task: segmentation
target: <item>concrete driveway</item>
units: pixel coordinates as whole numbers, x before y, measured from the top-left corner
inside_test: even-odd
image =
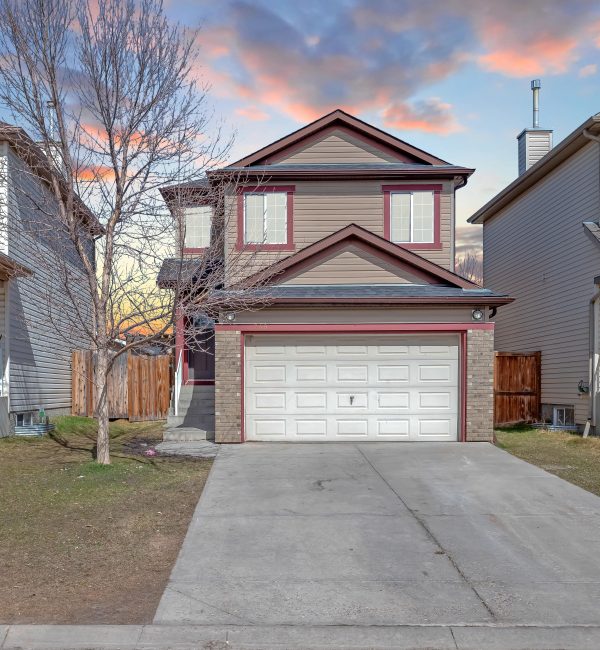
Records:
[[[600,499],[488,444],[404,443],[334,444],[251,444],[221,448],[157,612],[154,624],[309,626],[355,625],[360,626],[435,625],[597,625],[600,618]]]

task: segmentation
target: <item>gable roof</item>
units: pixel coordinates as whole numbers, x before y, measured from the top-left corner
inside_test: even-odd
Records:
[[[251,285],[257,282],[271,281],[274,285],[282,282],[310,262],[315,262],[327,258],[334,252],[349,244],[367,249],[376,255],[411,268],[414,275],[421,278],[428,284],[439,284],[466,289],[481,289],[478,285],[434,263],[355,224],[351,224],[334,233],[277,262],[263,270],[247,278],[245,282]]]
[[[18,157],[22,159],[32,170],[38,178],[52,190],[54,180],[58,180],[59,190],[65,198],[68,190],[65,179],[35,141],[29,135],[25,130],[20,127],[0,121],[0,141],[5,141],[12,147]],[[77,214],[92,236],[100,236],[105,230],[97,218],[76,192],[74,192],[74,201]]]
[[[351,115],[340,109],[336,109],[330,113],[291,133],[286,136],[231,164],[228,168],[246,167],[262,163],[268,157],[276,155],[280,151],[291,147],[325,129],[336,125],[343,126],[377,143],[413,159],[417,163],[432,165],[449,165],[449,163],[425,151],[407,143],[400,139]]]
[[[599,135],[600,131],[600,112],[589,118],[582,124],[538,161],[473,214],[467,221],[471,223],[482,224],[496,214],[504,207],[513,201],[521,194],[534,185],[576,152],[591,141],[585,134]]]

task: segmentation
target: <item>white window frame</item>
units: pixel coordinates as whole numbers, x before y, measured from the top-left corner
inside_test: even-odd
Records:
[[[256,191],[258,192],[244,192],[243,217],[243,241],[244,245],[257,246],[284,246],[288,245],[288,193],[284,191],[266,192]],[[284,236],[283,241],[277,242],[267,242],[268,233],[267,204],[267,198],[274,195],[280,195],[284,197],[285,205],[285,221],[283,231]],[[262,196],[263,200],[263,240],[259,242],[257,241],[248,241],[247,236],[248,231],[247,224],[247,196]]]
[[[389,222],[390,242],[398,244],[422,244],[426,245],[435,243],[436,229],[436,202],[435,191],[431,190],[396,190],[389,193],[389,214],[390,224]],[[431,240],[427,241],[414,241],[414,193],[424,193],[431,194],[432,198],[432,217]],[[394,238],[393,198],[396,195],[410,195],[409,232],[409,240],[399,240]]]

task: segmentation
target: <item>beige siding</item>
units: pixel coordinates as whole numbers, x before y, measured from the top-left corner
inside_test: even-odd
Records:
[[[399,156],[383,151],[368,143],[341,130],[335,130],[324,135],[321,139],[311,142],[287,156],[276,161],[276,164],[346,163],[367,163],[398,162],[402,160]]]
[[[307,308],[287,309],[271,307],[252,312],[240,312],[236,318],[236,323],[243,324],[320,324],[393,323],[472,323],[471,313],[472,307],[424,307],[416,304],[414,307],[382,307],[378,308],[355,306],[351,307],[305,309]]]
[[[374,255],[351,247],[346,250],[285,281],[282,284],[385,284],[394,283],[423,284],[423,282],[407,271],[402,271],[393,265],[379,259]]]
[[[380,236],[384,235],[384,203],[382,189],[383,181],[302,181],[295,184],[296,189],[293,200],[294,236],[295,252],[353,223],[358,225]],[[290,252],[235,252],[237,236],[237,198],[230,197],[227,203],[227,269],[229,281],[265,267],[290,254]],[[445,182],[440,203],[440,232],[442,249],[419,250],[417,254],[453,271],[453,190],[451,182]]]
[[[594,277],[600,273],[600,248],[597,240],[590,236],[582,225],[583,221],[598,221],[600,214],[600,199],[598,185],[598,144],[589,143],[484,225],[484,281],[486,287],[510,294],[517,302],[500,308],[496,320],[496,351],[542,351],[542,402],[575,405],[577,423],[584,424],[588,413],[588,399],[579,395],[577,385],[580,380],[588,381],[589,302],[595,292]]]
[[[13,279],[8,284],[9,296],[9,336],[7,353],[10,357],[9,370],[10,411],[38,410],[41,406],[48,410],[70,411],[71,403],[71,353],[74,348],[88,348],[89,344],[83,330],[84,323],[90,324],[89,293],[79,259],[72,248],[67,237],[52,217],[45,216],[31,204],[32,197],[48,216],[56,209],[49,191],[37,181],[14,153],[5,147],[4,151],[8,158],[10,182],[8,208],[8,255],[35,271],[33,277]],[[65,267],[59,260],[67,260],[69,295],[59,275]]]

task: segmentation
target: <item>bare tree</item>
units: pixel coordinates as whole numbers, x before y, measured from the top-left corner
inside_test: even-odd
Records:
[[[36,216],[29,230],[36,267],[48,269],[54,280],[47,287],[49,321],[66,338],[83,335],[96,354],[95,374],[98,463],[110,463],[107,381],[114,359],[114,342],[135,333],[119,351],[118,355],[173,333],[173,324],[183,312],[217,314],[222,302],[222,268],[227,215],[222,196],[225,189],[240,181],[229,175],[211,189],[218,216],[213,227],[216,233],[209,251],[200,259],[184,258],[185,224],[178,209],[168,209],[158,189],[167,186],[190,187],[194,196],[207,172],[222,165],[232,143],[214,122],[205,86],[198,80],[197,34],[167,20],[160,0],[0,0],[0,101],[11,114],[14,123],[32,135],[36,145],[20,131],[12,146],[22,144],[24,160],[29,161],[34,151],[37,164],[24,165],[22,173],[44,181],[48,192],[34,195],[28,183],[18,183],[16,200]],[[165,258],[177,259],[176,278],[167,291],[156,286],[156,276]],[[56,307],[51,296],[58,285],[73,305],[69,323]],[[253,300],[248,284],[239,291],[239,307],[249,305]],[[177,200],[184,208],[186,199],[179,191]],[[239,264],[247,265],[248,259],[240,257]]]
[[[483,261],[481,255],[467,251],[463,256],[459,257],[455,268],[456,273],[477,284],[483,285]]]

